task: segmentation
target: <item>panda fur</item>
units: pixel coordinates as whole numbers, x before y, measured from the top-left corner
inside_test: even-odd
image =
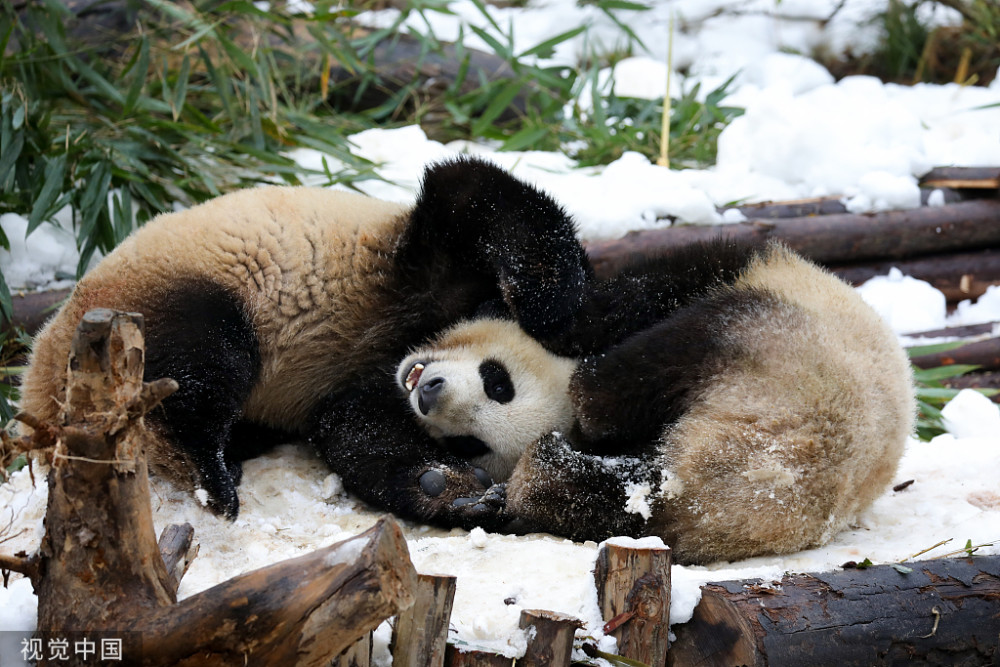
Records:
[[[396,376],[416,415],[437,438],[471,436],[483,443],[474,460],[498,477],[511,468],[510,477],[484,495],[456,501],[488,529],[518,532],[549,532],[580,540],[602,540],[614,535],[658,535],[670,545],[678,562],[700,563],[795,551],[825,543],[877,498],[892,480],[916,411],[908,362],[891,331],[848,285],[779,244],[755,247],[720,241],[634,266],[607,281],[593,281],[577,322],[566,337],[546,343],[569,357],[546,352],[511,321],[488,319],[460,323],[402,360]],[[562,389],[550,397],[554,413],[495,404],[477,384],[477,365],[486,359],[506,370],[515,397],[522,386],[560,382]],[[482,432],[480,412],[519,437],[498,442]],[[417,400],[430,378],[440,381],[433,404],[422,411]],[[566,362],[574,367],[567,380]]]
[[[57,424],[65,397],[67,356],[76,325],[88,310],[99,307],[143,313],[146,333],[145,377],[173,377],[181,388],[145,419],[153,436],[148,448],[152,466],[183,483],[206,489],[211,508],[229,517],[237,516],[241,461],[288,435],[306,438],[343,478],[346,487],[377,506],[410,518],[454,525],[453,498],[483,491],[489,479],[465,460],[451,455],[416,424],[392,385],[395,365],[410,345],[474,313],[484,302],[503,301],[527,332],[549,336],[569,321],[581,300],[588,267],[570,219],[551,199],[490,163],[475,158],[460,158],[428,167],[416,203],[410,207],[341,191],[294,187],[260,187],[225,195],[184,211],[161,215],[137,230],[81,279],[67,302],[37,336],[22,387],[22,410]],[[428,493],[419,481],[429,469],[445,481]]]

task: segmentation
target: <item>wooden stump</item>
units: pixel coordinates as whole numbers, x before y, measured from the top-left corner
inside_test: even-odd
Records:
[[[522,658],[517,660],[518,667],[570,667],[575,630],[583,625],[578,619],[565,615],[543,610],[523,610],[520,617],[520,627],[529,633],[526,653]]]
[[[997,659],[1000,628],[1000,556],[933,560],[910,563],[902,571],[888,564],[865,569],[786,576],[774,583],[727,582],[707,584],[691,621],[674,628],[677,638],[670,653],[670,665],[769,665],[860,666],[898,664],[917,665],[985,665]]]
[[[604,632],[617,638],[619,654],[654,667],[661,667],[666,664],[668,644],[670,596],[670,575],[671,557],[669,548],[632,548],[606,543],[600,548],[595,567],[595,576],[599,606],[606,623]]]
[[[417,579],[414,605],[397,618],[392,637],[393,667],[440,667],[444,664],[451,610],[456,590],[456,578],[452,576],[435,576],[420,574]]]
[[[118,633],[125,635],[124,662],[150,666],[274,665],[325,666],[385,619],[411,606],[416,577],[401,530],[388,518],[361,535],[307,555],[244,574],[176,604],[177,583],[192,555],[190,529],[168,529],[158,545],[153,528],[143,446],[148,436],[141,416],[177,387],[171,379],[143,383],[142,316],[97,309],[84,315],[73,340],[63,424],[46,426],[30,416],[21,417],[35,428],[43,445],[55,443],[43,540],[37,557],[2,557],[2,567],[29,575],[38,595],[38,629],[44,633]],[[62,665],[86,664],[75,655]]]

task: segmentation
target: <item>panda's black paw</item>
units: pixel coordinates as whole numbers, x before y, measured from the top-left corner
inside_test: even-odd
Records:
[[[499,483],[488,487],[486,494],[456,498],[452,504],[452,508],[461,518],[461,523],[468,527],[481,527],[495,533],[507,520],[503,513],[506,507],[506,483]]]

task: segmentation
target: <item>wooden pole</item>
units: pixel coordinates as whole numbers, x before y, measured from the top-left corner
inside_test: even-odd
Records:
[[[450,616],[456,589],[456,578],[452,576],[437,576],[420,574],[417,578],[414,605],[398,617],[393,630],[392,643],[393,667],[440,667],[444,664]]]
[[[671,666],[701,665],[706,667],[738,664],[760,667],[768,665],[857,666],[898,664],[925,665],[988,664],[998,653],[1000,582],[1000,556],[977,556],[972,558],[931,560],[907,563],[905,567],[889,565],[822,573],[787,575],[778,582],[738,581],[707,584],[691,621],[674,627],[677,638],[669,653]]]
[[[579,620],[570,616],[543,610],[522,610],[520,618],[520,627],[528,631],[528,643],[525,655],[516,661],[518,667],[570,667],[575,630],[584,626]]]
[[[598,595],[598,603],[605,621],[605,633],[617,638],[619,655],[656,667],[661,667],[666,664],[668,644],[669,626],[671,552],[669,548],[633,548],[605,542],[599,551],[594,572]]]

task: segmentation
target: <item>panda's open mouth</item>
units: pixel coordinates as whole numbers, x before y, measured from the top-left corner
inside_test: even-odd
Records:
[[[424,363],[416,362],[411,368],[407,374],[404,383],[405,390],[411,393],[417,385],[425,367]]]

